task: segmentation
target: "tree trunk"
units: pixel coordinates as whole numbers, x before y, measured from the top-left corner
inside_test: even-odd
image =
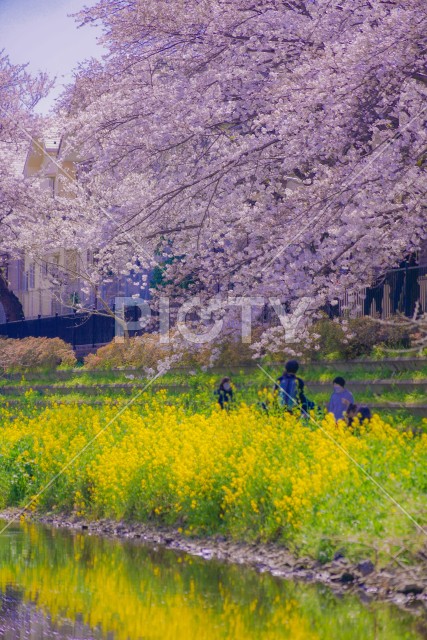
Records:
[[[22,305],[16,295],[8,288],[8,284],[5,278],[3,273],[0,272],[0,302],[3,306],[5,313],[7,321],[15,321],[19,320],[24,319],[24,315]]]

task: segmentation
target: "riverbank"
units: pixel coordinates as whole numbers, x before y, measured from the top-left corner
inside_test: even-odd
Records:
[[[418,615],[388,602],[363,598],[355,591],[337,592],[317,582],[277,578],[271,572],[256,570],[246,564],[203,559],[201,549],[197,556],[126,535],[89,533],[82,521],[73,523],[74,529],[48,526],[28,520],[18,526],[14,524],[0,536],[0,637],[4,629],[9,640],[18,640],[32,636],[70,640],[135,640],[140,638],[170,640],[193,638],[208,640],[328,640],[339,638],[343,640],[420,640],[425,639],[426,617],[421,607],[416,608]]]
[[[353,563],[341,553],[336,553],[332,561],[323,564],[310,557],[297,558],[288,550],[280,545],[238,542],[221,536],[189,538],[173,528],[105,519],[89,520],[74,516],[50,513],[44,514],[32,512],[24,515],[30,521],[52,527],[103,537],[132,540],[136,543],[148,544],[181,551],[208,560],[212,559],[249,566],[260,572],[268,572],[279,578],[326,585],[336,594],[352,593],[358,595],[364,602],[377,601],[389,602],[424,617],[427,613],[427,544],[425,551],[419,552],[414,560],[417,564],[405,565],[397,557],[388,565],[380,567],[368,559]],[[19,522],[21,510],[8,509],[0,512],[0,519]]]

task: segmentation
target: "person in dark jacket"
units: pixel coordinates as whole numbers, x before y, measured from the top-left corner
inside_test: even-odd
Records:
[[[231,382],[229,377],[224,377],[221,381],[219,387],[215,392],[218,396],[218,401],[222,409],[229,406],[228,404],[233,398],[233,391],[231,386]]]
[[[288,411],[292,411],[296,406],[300,406],[303,412],[307,413],[308,409],[308,402],[304,392],[304,382],[302,378],[295,376],[299,368],[299,363],[295,360],[291,360],[286,363],[284,373],[278,378],[274,388],[279,394],[279,399],[281,406],[286,407]]]
[[[351,402],[348,407],[346,413],[347,422],[349,426],[351,426],[355,418],[359,418],[360,424],[366,421],[368,422],[371,420],[372,416],[370,408],[368,406],[364,405],[359,406]]]

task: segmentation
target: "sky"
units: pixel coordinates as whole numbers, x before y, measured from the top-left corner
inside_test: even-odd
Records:
[[[86,27],[77,29],[73,18],[66,15],[75,12],[84,6],[94,4],[89,0],[0,0],[0,50],[4,49],[13,63],[29,63],[29,71],[46,71],[52,77],[57,77],[56,85],[49,96],[38,104],[37,111],[41,113],[47,113],[54,103],[55,98],[60,94],[62,86],[72,80],[72,72],[79,62],[91,57],[101,57],[102,49],[95,40],[99,32],[96,28]]]

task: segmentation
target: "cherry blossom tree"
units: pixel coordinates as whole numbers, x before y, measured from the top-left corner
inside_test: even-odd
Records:
[[[25,225],[25,217],[30,215],[30,204],[31,200],[27,188],[28,184],[23,181],[22,171],[23,163],[31,138],[38,135],[40,131],[41,121],[34,116],[33,109],[41,98],[46,94],[50,84],[45,74],[32,77],[27,71],[25,65],[13,65],[5,54],[0,52],[0,225],[1,230],[0,239],[0,249],[8,252]],[[36,212],[31,213],[35,218]]]
[[[146,266],[155,253],[168,257],[163,286],[177,295],[249,295],[271,298],[293,310],[306,299],[305,314],[340,296],[345,289],[369,286],[378,275],[418,247],[427,234],[425,184],[427,160],[427,7],[424,0],[305,0],[102,0],[78,14],[80,24],[101,23],[107,53],[102,62],[92,62],[78,69],[75,81],[63,97],[68,150],[74,147],[83,160],[81,180],[86,192],[87,221],[102,239],[99,261],[137,268]]]
[[[34,116],[33,109],[37,103],[46,93],[51,85],[45,73],[34,77],[27,72],[25,65],[12,65],[5,53],[0,51],[0,254],[10,256],[32,243],[35,236],[40,235],[40,217],[39,212],[41,208],[37,186],[23,180],[22,169],[25,155],[32,137],[38,135],[41,123],[39,119]],[[9,319],[19,319],[22,315],[22,309],[18,300],[7,288],[7,283],[2,272],[0,272],[0,300],[6,308]]]

